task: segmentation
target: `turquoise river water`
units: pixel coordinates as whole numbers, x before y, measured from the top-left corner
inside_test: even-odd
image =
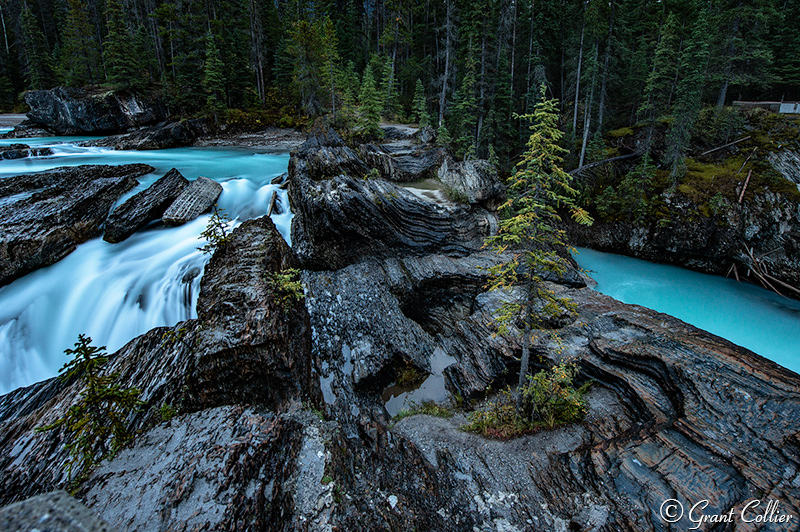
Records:
[[[209,257],[196,250],[206,242],[198,237],[206,227],[209,216],[205,215],[180,227],[170,228],[153,224],[119,244],[111,244],[97,238],[80,245],[78,249],[56,264],[36,271],[0,289],[0,394],[54,376],[67,360],[64,350],[73,346],[80,332],[92,337],[94,345],[104,345],[113,352],[138,335],[156,326],[172,325],[196,316],[195,307],[203,268]],[[0,140],[0,146],[20,142],[35,146],[52,146],[54,156],[0,161],[0,178],[59,167],[86,164],[114,164],[145,163],[155,167],[155,172],[139,178],[140,185],[121,198],[120,202],[146,187],[174,166],[190,181],[202,175],[220,182],[224,189],[217,203],[236,223],[265,214],[273,191],[277,191],[282,212],[271,217],[288,242],[291,219],[286,192],[269,182],[288,168],[288,154],[256,153],[251,149],[213,148],[185,148],[154,151],[118,151],[72,145],[85,137]]]
[[[628,257],[579,248],[576,260],[597,282],[596,290],[623,302],[641,305],[665,313],[745,347],[800,374],[800,301],[792,300],[748,283],[696,272],[673,266],[652,263]]]

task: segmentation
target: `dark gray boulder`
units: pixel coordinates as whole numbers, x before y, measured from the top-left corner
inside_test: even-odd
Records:
[[[333,129],[314,127],[303,145],[294,153],[289,162],[289,175],[296,174],[303,175],[312,180],[321,180],[342,174],[363,177],[369,173],[370,169]]]
[[[27,120],[20,126],[44,128],[58,135],[104,135],[122,132],[131,128],[154,124],[167,118],[166,107],[158,100],[149,100],[125,91],[93,91],[77,88],[57,87],[53,89],[29,91],[25,93],[25,100],[31,109],[27,115]]]
[[[441,204],[421,198],[409,191],[383,179],[364,179],[364,169],[368,166],[330,130],[309,138],[304,147],[292,156],[289,165],[289,197],[295,217],[292,224],[292,246],[305,268],[314,269],[337,269],[367,257],[384,257],[402,254],[424,254],[436,251],[447,254],[464,255],[480,248],[485,238],[495,231],[497,221],[494,215],[477,206],[464,206],[447,202]]]
[[[0,152],[0,159],[5,159],[9,160],[30,157],[35,157],[52,155],[54,153],[52,149],[48,147],[42,148],[32,148],[25,144],[12,144],[2,148],[5,151]]]
[[[362,160],[370,167],[378,170],[382,178],[399,183],[409,183],[435,177],[438,169],[448,154],[444,148],[436,148],[423,151],[413,151],[409,153],[396,154],[380,146],[367,144],[359,146],[359,154]]]
[[[304,266],[311,269],[338,269],[368,256],[385,257],[400,254],[419,254],[437,251],[448,254],[463,255],[480,248],[496,226],[496,216],[479,208],[452,204],[442,205],[422,199],[405,189],[381,179],[368,180],[342,175],[322,181],[315,181],[295,172],[290,174],[289,197],[295,217],[292,224],[292,237],[293,247]]]
[[[497,210],[506,198],[505,186],[500,182],[496,168],[486,160],[472,160],[457,162],[448,157],[438,170],[438,179],[444,184],[464,195],[469,203],[478,204],[490,210]]]
[[[177,198],[166,210],[162,216],[162,221],[167,225],[180,225],[194,219],[204,212],[208,211],[214,204],[223,190],[220,184],[206,177],[200,176],[181,192]]]
[[[55,263],[73,251],[77,245],[99,234],[111,208],[121,195],[138,184],[136,177],[153,171],[152,167],[141,164],[115,166],[93,165],[59,168],[47,172],[10,177],[0,180],[0,287],[38,268]]]
[[[189,185],[189,181],[184,178],[177,169],[173,168],[144,191],[138,193],[116,208],[107,219],[104,232],[103,239],[109,242],[114,243],[122,241],[152,221],[159,219],[185,188]]]
[[[128,133],[111,136],[97,140],[85,142],[84,145],[115,148],[117,150],[154,150],[190,146],[206,131],[200,120],[184,120],[186,121],[171,122],[145,128]]]

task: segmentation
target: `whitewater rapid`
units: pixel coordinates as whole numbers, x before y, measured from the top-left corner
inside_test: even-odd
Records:
[[[111,244],[97,238],[88,241],[60,262],[27,275],[0,289],[0,394],[54,376],[67,360],[64,350],[73,346],[80,333],[92,337],[94,346],[105,345],[110,354],[137,336],[155,327],[172,325],[196,316],[196,305],[203,268],[210,257],[196,249],[206,243],[198,237],[207,225],[209,214],[173,229],[154,223],[120,243]],[[153,151],[115,151],[102,148],[76,146],[77,139],[44,138],[40,139],[17,139],[3,143],[21,142],[34,146],[50,146],[55,150],[52,157],[31,158],[0,162],[0,178],[59,167],[86,164],[115,164],[146,163],[156,168],[155,172],[139,178],[141,184],[121,198],[120,202],[144,189],[174,166],[190,181],[202,175],[220,182],[224,189],[217,204],[237,225],[245,220],[266,214],[271,196],[276,193],[280,211],[272,214],[272,220],[284,238],[289,242],[291,218],[287,193],[269,182],[286,170],[289,156],[284,153],[254,153],[252,149],[214,148],[184,148]]]

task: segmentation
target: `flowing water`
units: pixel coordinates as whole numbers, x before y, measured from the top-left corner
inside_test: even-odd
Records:
[[[135,337],[154,327],[171,325],[196,316],[195,306],[204,265],[210,257],[196,250],[206,242],[198,238],[210,218],[205,215],[175,229],[152,224],[121,243],[111,244],[97,238],[80,245],[76,251],[54,265],[38,270],[0,289],[0,394],[54,376],[68,359],[62,351],[73,346],[81,333],[92,337],[94,346],[104,345],[113,352]],[[86,164],[115,164],[146,163],[156,168],[154,173],[139,177],[140,185],[121,198],[120,202],[144,189],[174,166],[190,181],[202,175],[220,182],[224,188],[217,205],[236,223],[265,214],[274,190],[282,208],[279,214],[273,213],[272,219],[288,243],[291,219],[287,193],[269,182],[288,168],[288,154],[254,153],[252,149],[218,148],[185,148],[151,151],[119,151],[73,145],[81,139],[72,138],[15,139],[0,142],[0,146],[15,143],[53,147],[55,154],[50,157],[20,159],[0,162],[0,178],[59,167]]]
[[[788,299],[754,285],[717,276],[700,273],[673,266],[652,263],[637,259],[580,248],[575,259],[597,282],[596,290],[623,302],[641,305],[673,316],[749,349],[800,374],[800,301]]]

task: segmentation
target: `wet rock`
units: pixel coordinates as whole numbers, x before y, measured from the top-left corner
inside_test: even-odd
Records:
[[[14,129],[6,133],[0,134],[0,138],[6,139],[19,138],[51,137],[55,135],[52,132],[46,129],[24,123],[14,126]]]
[[[753,259],[758,260],[761,269],[780,281],[800,289],[800,203],[782,194],[766,190],[739,204],[726,204],[721,213],[710,216],[699,215],[697,206],[685,197],[675,196],[670,201],[671,217],[641,224],[597,221],[591,227],[581,226],[573,223],[569,224],[569,234],[574,244],[603,251],[625,254],[651,261],[673,264],[709,273],[733,276],[733,265],[740,278],[748,278],[753,282],[759,282],[747,272],[753,265]],[[795,297],[800,294],[787,291]]]
[[[162,217],[165,211],[190,183],[174,167],[144,191],[138,193],[116,208],[107,219],[104,232],[103,239],[109,242],[114,243],[122,241],[149,223]]]
[[[119,150],[155,150],[191,146],[205,131],[203,124],[196,119],[162,124],[119,135],[112,136],[97,140],[85,142],[83,145],[105,147],[109,147]]]
[[[143,434],[132,448],[122,451],[112,462],[103,464],[88,481],[82,495],[87,504],[116,530],[157,531],[172,529],[197,530],[268,530],[287,520],[293,509],[293,494],[290,489],[297,455],[303,444],[302,432],[297,422],[240,406],[225,406],[178,417]]]
[[[5,147],[4,151],[0,152],[0,159],[16,159],[30,157],[46,156],[51,155],[54,153],[52,149],[48,147],[42,148],[32,148],[25,144],[12,144]]]
[[[111,207],[123,193],[137,185],[136,177],[153,171],[152,167],[140,164],[115,166],[89,165],[67,168],[58,168],[47,172],[11,177],[0,180],[0,286],[7,283],[38,268],[55,263],[73,251],[77,245],[99,234]]]
[[[159,100],[148,100],[124,91],[90,91],[85,89],[58,87],[53,89],[30,91],[25,93],[25,99],[31,110],[27,115],[27,120],[20,126],[27,127],[40,127],[59,135],[104,135],[122,132],[134,127],[149,125],[162,121],[167,117],[166,109]]]
[[[108,532],[112,529],[106,523],[79,501],[62,490],[44,494],[10,505],[0,508],[0,529],[9,532],[27,532],[31,531],[48,532]]]
[[[498,176],[496,167],[485,160],[473,160],[458,162],[448,157],[439,168],[437,176],[440,181],[465,196],[468,202],[478,204],[489,210],[496,211],[506,198],[506,191]]]
[[[341,138],[333,129],[314,127],[305,142],[289,161],[289,175],[302,175],[312,180],[322,180],[341,174],[345,174],[357,177],[365,177],[369,172],[369,168],[352,149],[347,146]]]
[[[106,372],[119,374],[118,381],[121,387],[138,387],[147,406],[127,419],[129,430],[134,433],[161,421],[160,407],[165,404],[185,414],[225,405],[253,404],[264,410],[285,411],[289,405],[303,400],[316,401],[319,385],[311,379],[310,330],[307,313],[302,301],[294,302],[287,310],[267,281],[267,275],[295,265],[290,250],[268,217],[246,221],[232,232],[230,242],[216,252],[206,267],[198,303],[198,319],[181,323],[172,328],[156,328],[135,339],[111,356]],[[61,466],[67,458],[60,431],[37,433],[34,428],[49,424],[62,415],[78,397],[81,384],[53,379],[0,396],[0,505],[65,486],[69,480]],[[129,492],[122,492],[117,500],[121,501]]]
[[[382,178],[396,183],[407,183],[435,177],[439,167],[446,156],[446,150],[438,148],[422,151],[399,154],[393,153],[380,146],[368,145],[359,145],[359,154],[363,161],[370,167],[378,170]]]
[[[291,158],[289,166],[289,197],[295,217],[292,226],[293,247],[305,267],[315,269],[336,269],[358,261],[362,257],[385,257],[400,254],[422,254],[437,251],[447,254],[464,255],[481,247],[485,238],[496,229],[496,216],[478,207],[467,207],[450,203],[444,205],[425,200],[404,189],[382,179],[362,179],[359,173],[364,164],[351,149],[339,145],[338,136],[331,132],[326,136],[311,137],[300,151]],[[326,171],[317,168],[324,161],[331,161]]]
[[[222,186],[218,183],[206,177],[200,176],[181,192],[175,201],[167,208],[162,217],[162,221],[167,225],[181,225],[196,218],[201,214],[209,210],[214,204],[219,196],[222,192]]]

